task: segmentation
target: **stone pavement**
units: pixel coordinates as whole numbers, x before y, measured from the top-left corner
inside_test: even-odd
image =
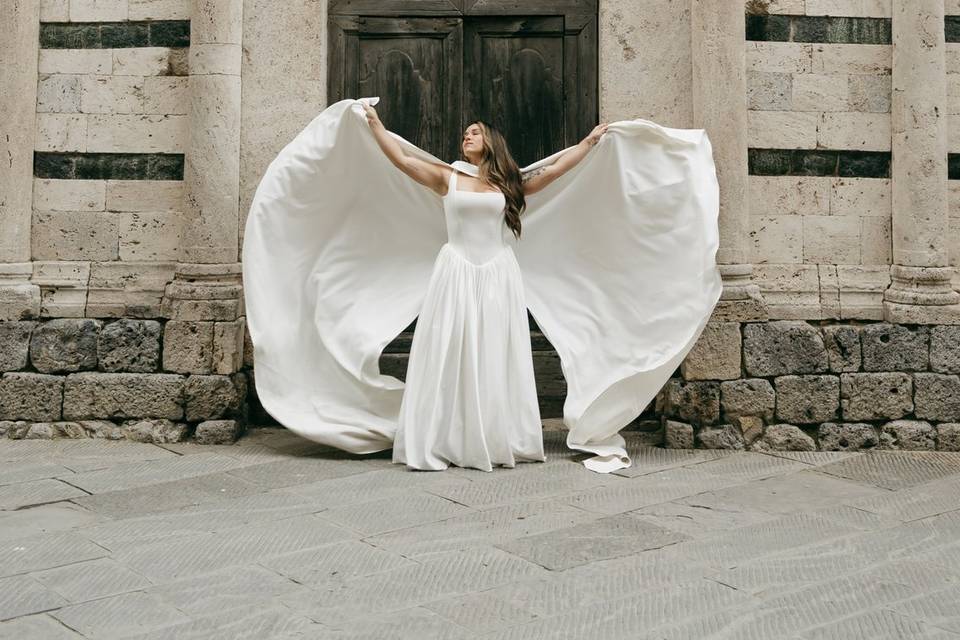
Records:
[[[631,442],[635,466],[612,475],[593,474],[563,444],[563,432],[545,431],[549,461],[487,472],[452,467],[444,472],[416,472],[390,462],[390,451],[363,458],[325,449],[280,428],[256,429],[234,445],[152,444],[98,440],[0,440],[0,638],[59,640],[83,638],[200,639],[383,638],[647,638],[814,639],[960,637],[960,454],[906,451],[761,453],[708,450],[665,450]]]

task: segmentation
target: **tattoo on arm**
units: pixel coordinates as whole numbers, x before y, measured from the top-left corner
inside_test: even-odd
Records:
[[[522,182],[526,182],[545,171],[548,166],[545,165],[530,171],[522,175]]]

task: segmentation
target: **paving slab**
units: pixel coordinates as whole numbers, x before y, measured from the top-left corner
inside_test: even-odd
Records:
[[[0,441],[0,540],[0,639],[41,640],[112,638],[150,640],[385,638],[567,638],[622,637],[640,640],[866,638],[960,638],[960,621],[954,613],[960,592],[960,452],[763,452],[659,449],[640,437],[627,440],[635,466],[612,474],[594,474],[582,466],[584,454],[566,449],[563,432],[545,432],[548,462],[486,472],[453,467],[442,473],[420,472],[390,463],[390,451],[355,457],[303,439],[284,428],[255,429],[231,445],[165,444],[101,441]]]

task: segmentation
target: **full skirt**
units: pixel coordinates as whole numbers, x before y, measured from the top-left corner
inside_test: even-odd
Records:
[[[522,276],[515,254],[509,245],[483,264],[474,264],[448,243],[437,254],[413,336],[391,461],[422,470],[442,470],[452,465],[490,471],[495,464],[513,468],[518,461],[545,461],[541,418],[538,405]]]

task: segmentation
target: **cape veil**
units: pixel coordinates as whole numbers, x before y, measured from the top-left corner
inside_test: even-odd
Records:
[[[437,253],[447,239],[441,196],[406,176],[387,159],[370,131],[361,102],[377,103],[378,98],[340,100],[323,110],[272,160],[258,186],[246,221],[242,257],[246,319],[254,350],[256,391],[265,410],[286,427],[308,439],[361,455],[392,447],[404,385],[398,378],[380,373],[378,361],[383,348],[417,317]],[[562,413],[569,448],[594,454],[583,462],[590,470],[605,473],[631,465],[620,430],[638,416],[671,376],[701,334],[722,292],[717,265],[719,190],[709,137],[703,129],[672,129],[641,119],[615,122],[577,165],[526,201],[520,241],[508,234],[522,271],[526,303],[537,324],[558,353],[568,390]],[[398,135],[391,133],[408,154],[447,164]],[[521,169],[524,173],[554,162],[565,149]]]

